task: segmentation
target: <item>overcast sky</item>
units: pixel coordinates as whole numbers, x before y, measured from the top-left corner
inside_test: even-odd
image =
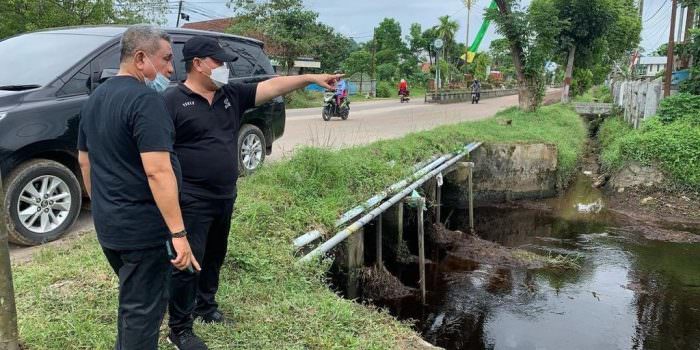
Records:
[[[402,36],[406,37],[411,23],[417,22],[423,26],[423,30],[438,23],[438,16],[449,15],[459,22],[460,28],[456,38],[460,43],[466,40],[466,9],[460,0],[304,0],[307,7],[319,13],[319,20],[332,26],[341,33],[354,38],[357,42],[364,42],[371,38],[373,29],[384,17],[392,17],[400,22],[403,29]],[[644,16],[644,26],[642,45],[649,53],[668,40],[671,6],[669,0],[645,0]],[[189,14],[191,21],[200,21],[215,18],[230,17],[233,11],[226,6],[227,0],[184,0],[183,11]],[[482,23],[484,10],[492,0],[477,0],[472,10],[470,31],[471,42]],[[498,37],[492,25],[482,43],[481,50],[487,50],[491,40]],[[168,17],[168,26],[176,26],[177,0],[171,0],[172,13]],[[528,4],[531,0],[523,0],[523,4]]]

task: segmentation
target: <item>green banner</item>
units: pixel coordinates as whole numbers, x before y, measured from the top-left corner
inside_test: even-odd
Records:
[[[472,44],[469,48],[468,52],[473,54],[467,54],[467,60],[470,64],[472,61],[474,56],[478,50],[488,29],[490,25],[490,20],[485,19],[479,31]],[[490,3],[489,9],[493,9],[497,8],[497,4],[496,4],[495,0]]]

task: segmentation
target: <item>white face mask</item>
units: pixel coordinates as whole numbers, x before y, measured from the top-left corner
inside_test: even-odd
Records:
[[[229,70],[225,63],[219,67],[212,69],[211,73],[210,78],[215,85],[219,88],[229,83]]]

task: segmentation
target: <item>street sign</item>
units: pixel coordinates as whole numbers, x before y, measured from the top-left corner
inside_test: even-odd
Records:
[[[444,44],[443,40],[438,38],[433,42],[433,46],[437,49],[441,49],[442,48]]]

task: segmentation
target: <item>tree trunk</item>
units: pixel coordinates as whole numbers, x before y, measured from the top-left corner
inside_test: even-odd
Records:
[[[537,107],[535,96],[536,96],[536,87],[529,83],[525,75],[524,70],[525,64],[523,60],[524,58],[523,46],[517,37],[509,37],[507,36],[514,65],[514,69],[516,74],[516,78],[518,82],[519,100],[519,108],[524,111],[534,111]],[[510,16],[510,9],[505,0],[495,0],[495,1],[502,16]]]
[[[570,102],[570,92],[573,74],[574,62],[576,49],[576,45],[571,45],[569,50],[568,59],[562,92],[561,102],[566,103]]]
[[[15,304],[13,283],[11,269],[11,263],[9,253],[7,226],[7,222],[8,218],[3,205],[0,208],[0,349],[5,350],[19,350],[18,337],[17,316]],[[4,199],[4,193],[2,183],[2,177],[0,173],[0,198]]]

